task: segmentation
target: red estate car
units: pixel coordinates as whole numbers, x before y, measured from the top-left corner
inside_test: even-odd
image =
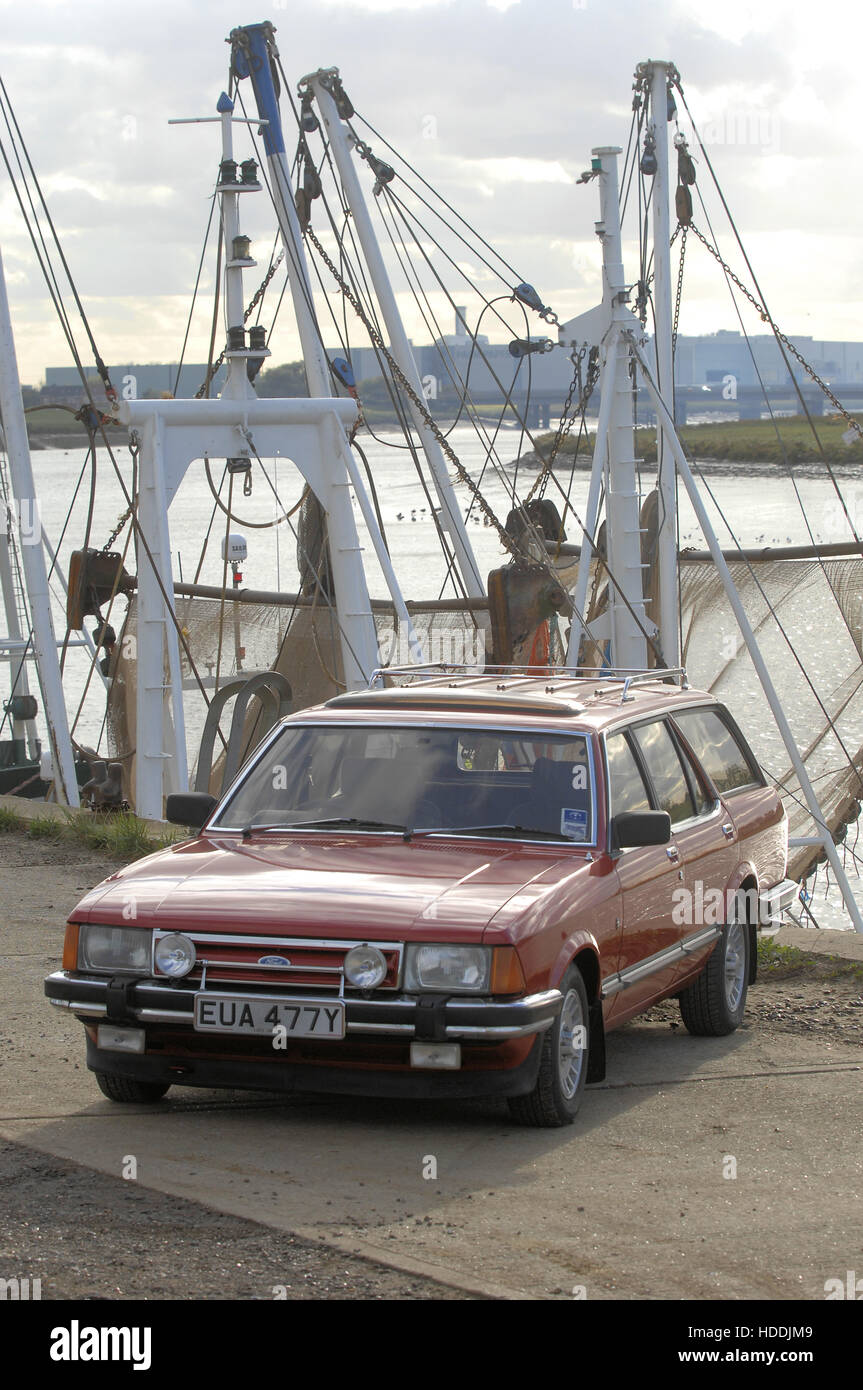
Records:
[[[62,969],[46,979],[47,997],[85,1023],[88,1063],[105,1095],[116,1101],[157,1102],[172,1084],[411,1097],[505,1096],[516,1119],[539,1127],[566,1124],[576,1115],[585,1083],[605,1075],[605,1034],[665,997],[676,996],[690,1033],[723,1035],[739,1026],[754,971],[758,920],[775,919],[798,889],[786,878],[787,824],[783,808],[727,709],[708,694],[653,679],[445,675],[397,687],[346,694],[284,719],[258,749],[221,800],[193,793],[169,797],[169,818],[200,829],[194,838],[127,867],[92,890],[69,917]]]

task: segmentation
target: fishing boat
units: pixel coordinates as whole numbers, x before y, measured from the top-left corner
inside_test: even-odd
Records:
[[[728,276],[734,273],[692,215],[697,162],[714,175],[672,63],[647,61],[636,69],[629,147],[597,147],[579,182],[598,194],[603,296],[596,308],[566,323],[355,109],[338,68],[324,68],[300,78],[294,100],[270,23],[233,30],[228,84],[210,115],[178,118],[177,125],[217,124],[221,143],[212,206],[217,212],[217,290],[207,376],[195,399],[121,399],[87,329],[105,399],[89,394],[91,444],[107,453],[127,505],[113,534],[99,550],[86,538],[69,570],[66,641],[87,642],[108,690],[107,749],[77,750],[89,762],[88,799],[104,810],[128,802],[142,817],[162,821],[166,795],[190,787],[218,792],[279,715],[408,667],[414,678],[430,665],[641,672],[658,667],[711,689],[732,683],[772,729],[773,773],[789,807],[796,877],[826,862],[840,887],[852,925],[863,930],[841,843],[859,812],[863,757],[861,725],[860,539],[855,529],[840,556],[814,544],[806,555],[758,557],[741,545],[722,546],[703,496],[704,477],[681,445],[674,426],[674,349],[687,243],[700,240]],[[403,435],[400,446],[442,550],[442,580],[437,598],[410,599],[396,570],[372,469],[366,463],[357,334],[374,357]],[[251,194],[271,201],[308,385],[307,397],[267,398],[254,385],[271,351],[272,326],[251,321],[279,261],[275,248],[260,288],[250,298],[243,278],[256,267],[243,226]],[[76,748],[58,702],[59,666],[47,587],[32,565],[24,583],[34,639],[9,635],[35,652],[49,729],[50,754],[40,766],[58,799],[77,804]],[[520,445],[532,436],[518,396],[537,354],[566,353],[572,372],[556,429],[528,489],[500,452],[504,419],[517,421]],[[477,478],[467,469],[437,417],[398,310],[394,265],[420,305],[458,402],[456,418],[473,424],[485,458]],[[199,478],[224,522],[221,585],[187,582],[175,572],[169,509],[188,475]],[[272,499],[269,525],[286,528],[297,546],[297,579],[292,589],[249,590],[242,583],[246,525],[237,502],[254,489]],[[788,641],[782,607],[803,590],[811,603],[832,603],[846,638],[843,675],[822,692]],[[5,372],[3,405],[13,500],[34,496],[16,382]],[[646,386],[657,418],[657,484],[646,486],[633,446],[633,377]],[[445,287],[442,269],[465,277],[457,257],[429,229],[430,220],[482,262],[501,292]],[[681,485],[706,541],[701,556],[680,554],[677,517]],[[471,375],[478,363],[502,393],[497,426],[472,399]],[[622,215],[638,202],[640,263],[636,277],[624,269]],[[478,517],[498,545],[498,563],[484,575],[468,527]],[[508,329],[509,378],[480,330],[487,313]],[[732,277],[837,409],[843,409],[774,324],[760,293]],[[19,674],[9,714],[20,759],[23,717],[33,711]],[[580,447],[593,455],[586,505],[577,508],[572,487]],[[457,344],[446,340],[430,287],[456,313]],[[129,462],[121,468],[105,427],[128,431]],[[296,152],[289,158],[279,94],[295,118]],[[570,468],[560,468],[561,445],[574,434],[578,442]],[[215,371],[224,361],[228,372],[218,398],[208,395]],[[790,716],[776,688],[795,678]],[[219,312],[225,319],[225,349],[213,355]],[[370,569],[383,579],[386,597],[371,596]],[[587,427],[587,408],[599,401],[595,435]],[[675,242],[679,259],[676,298],[671,267]],[[15,362],[4,316],[2,345]]]

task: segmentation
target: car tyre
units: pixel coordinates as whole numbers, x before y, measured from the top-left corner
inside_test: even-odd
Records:
[[[170,1083],[145,1082],[130,1078],[100,1072],[96,1072],[95,1076],[100,1089],[107,1098],[115,1102],[126,1103],[154,1104],[161,1100],[169,1088]]]
[[[518,1123],[534,1127],[559,1127],[573,1122],[580,1106],[587,1076],[589,1048],[589,1004],[583,976],[577,965],[571,965],[560,985],[563,1002],[555,1024],[541,1036],[541,1057],[538,1078],[533,1091],[526,1095],[510,1098],[508,1102],[511,1114]]]
[[[682,1019],[689,1033],[701,1036],[725,1036],[736,1030],[744,1016],[750,969],[750,930],[742,912],[738,911],[726,925],[702,973],[678,996]]]

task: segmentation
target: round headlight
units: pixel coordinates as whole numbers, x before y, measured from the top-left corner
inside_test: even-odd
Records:
[[[344,960],[344,969],[346,978],[352,985],[367,990],[373,989],[380,985],[386,976],[388,967],[383,953],[376,947],[364,944],[351,948],[347,953]]]
[[[184,977],[192,970],[196,961],[196,951],[193,942],[183,934],[173,933],[160,938],[155,946],[154,957],[157,969],[164,974],[176,978]]]

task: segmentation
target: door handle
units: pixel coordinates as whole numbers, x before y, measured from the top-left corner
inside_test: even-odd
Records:
[[[722,830],[727,839],[730,841],[735,838],[735,832],[733,824],[730,822],[725,822],[722,826]]]
[[[679,849],[675,846],[672,845],[667,848],[666,852],[669,860],[675,863],[679,861]]]

